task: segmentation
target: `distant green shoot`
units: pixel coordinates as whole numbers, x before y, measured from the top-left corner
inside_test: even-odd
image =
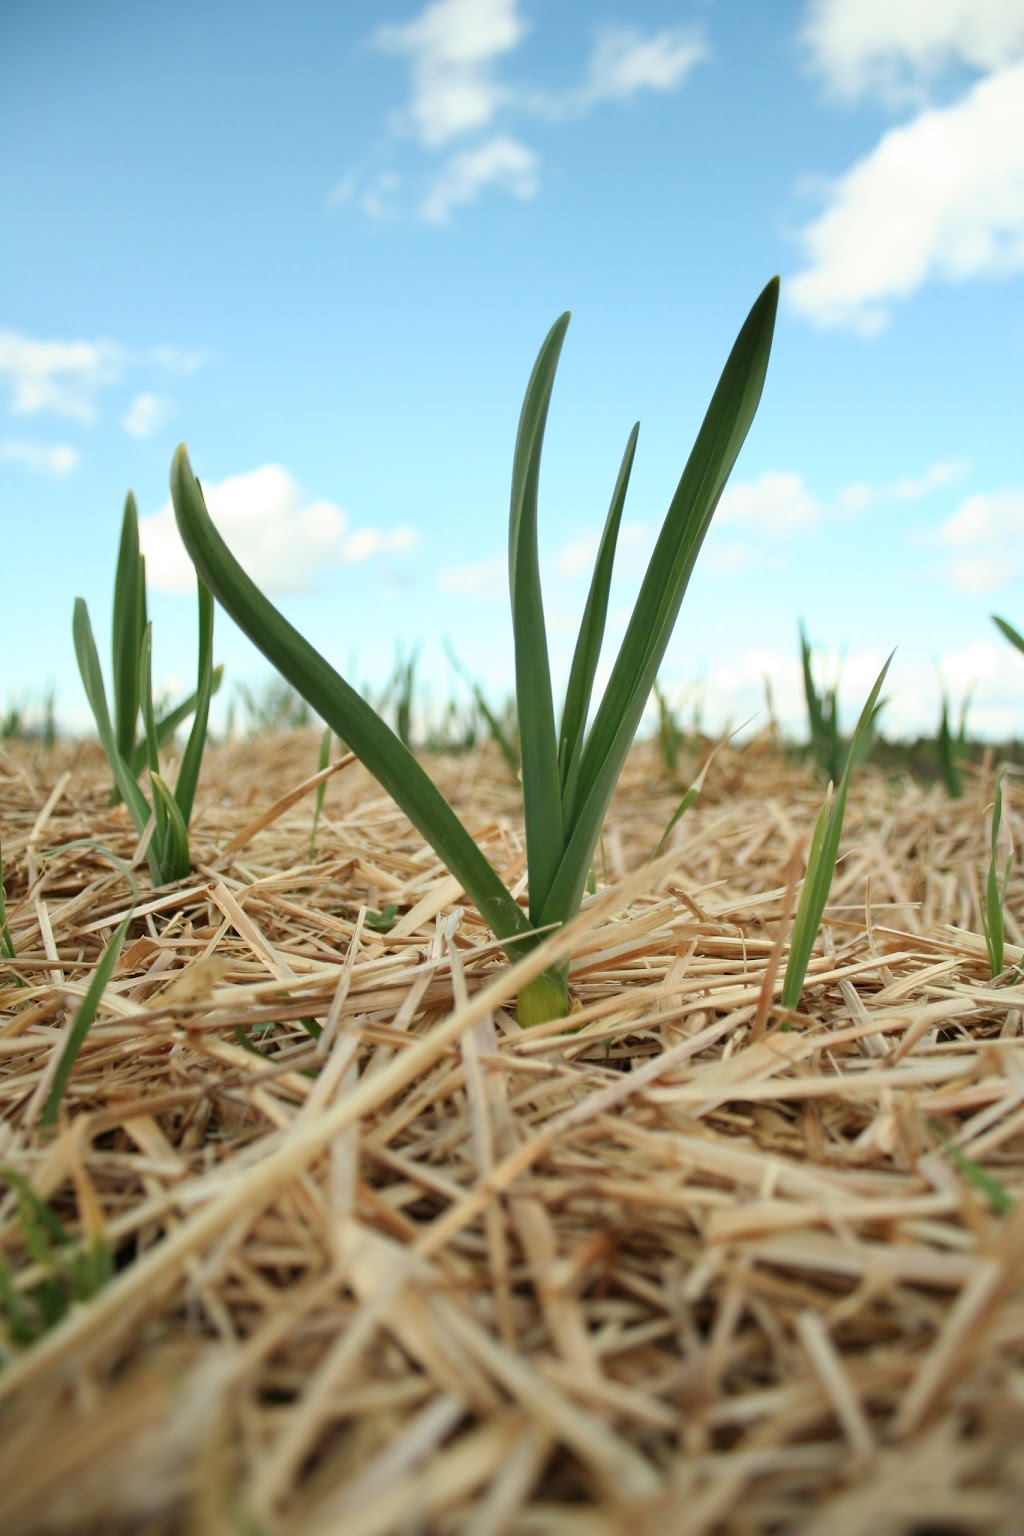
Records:
[[[114,1272],[113,1256],[105,1239],[99,1233],[84,1243],[77,1241],[18,1171],[0,1166],[0,1177],[14,1189],[18,1202],[18,1212],[24,1245],[36,1267],[43,1272],[41,1278],[27,1289],[17,1287],[6,1258],[0,1254],[0,1309],[10,1344],[21,1347],[32,1345],[63,1320],[74,1304],[87,1302],[107,1285]]]
[[[838,789],[834,794],[831,781],[814,829],[802,892],[796,916],[781,998],[782,1008],[795,1009],[799,1003],[814,943],[823,918],[837,862],[848,791],[854,768],[866,749],[880,704],[879,695],[893,657],[891,653],[869,695],[856,727]]]
[[[470,689],[479,714],[485,723],[489,735],[513,774],[519,774],[520,758],[518,744],[518,731],[515,719],[514,704],[507,713],[508,717],[504,722],[490,705],[481,687],[459,660],[451,646],[446,644],[446,651],[452,666]]]
[[[146,855],[154,883],[160,885],[186,877],[191,867],[188,830],[206,736],[210,700],[220,678],[212,665],[214,602],[201,580],[198,585],[199,635],[198,683],[194,696],[170,715],[157,719],[152,690],[152,627],[146,617],[144,560],[140,553],[134,498],[129,494],[125,511],[115,587],[113,626],[113,668],[115,715],[111,720],[102,670],[85,601],[76,598],[73,620],[73,635],[79,670],[119,798],[124,800],[140,838],[151,829]],[[159,753],[177,723],[190,712],[195,714],[173,793],[160,774]],[[148,802],[136,779],[142,765],[148,766],[152,803]],[[142,742],[135,741],[140,713],[142,722]]]
[[[823,776],[834,783],[839,781],[843,767],[843,747],[839,729],[838,694],[838,681],[830,687],[817,688],[812,665],[812,650],[802,623],[800,629],[801,660],[805,697],[809,722],[810,750]]]
[[[13,964],[16,963],[17,957],[8,922],[4,881],[2,846],[0,841],[0,954]],[[24,988],[27,984],[24,980],[16,971],[12,970],[11,974],[17,986]]]
[[[517,958],[579,911],[608,804],[642,718],[704,538],[759,404],[770,354],[779,294],[778,279],[772,279],[755,302],[735,342],[666,516],[605,692],[587,731],[604,631],[617,538],[639,430],[630,432],[610,503],[574,653],[560,724],[556,725],[539,566],[537,516],[541,456],[549,402],[570,316],[559,317],[543,343],[527,387],[513,459],[508,556],[529,891],[525,912],[408,748],[376,712],[278,612],[242,570],[213,525],[183,445],[174,457],[170,484],[179,531],[201,579],[250,638],[364,763],[446,864],[510,954]],[[524,1026],[566,1016],[569,1008],[567,962],[546,972],[519,992],[519,1020]]]
[[[1002,783],[1005,772],[1004,767],[998,775],[995,786],[990,839],[991,854],[982,913],[982,921],[992,980],[1002,975],[1005,965],[1005,941],[1004,912],[1006,895],[1013,858],[1012,850],[1007,854],[1001,889],[998,876],[999,860],[997,847],[1002,817]]]
[[[314,859],[316,837],[326,791],[326,779],[317,785],[314,801],[314,811],[308,852],[310,861]],[[329,726],[325,726],[321,739],[318,758],[318,772],[324,773],[330,763],[330,751],[333,732]]]
[[[136,503],[130,490],[126,499],[115,579],[112,625],[113,715],[114,737],[120,757],[130,766],[133,778],[138,778],[148,761],[147,739],[139,736],[140,716],[143,706],[142,654],[148,618],[144,559],[141,554]],[[154,711],[154,725],[158,749],[162,750],[170,743],[176,731],[197,709],[198,690],[168,712]],[[216,667],[213,674],[211,697],[221,685],[223,667]],[[120,803],[122,796],[116,781],[111,792],[111,806]]]
[[[940,773],[947,792],[951,798],[957,799],[963,796],[963,778],[960,766],[967,754],[968,747],[966,722],[970,698],[969,690],[962,702],[957,730],[953,732],[950,725],[948,697],[943,687],[941,697],[941,710],[940,723],[936,741],[936,750]]]

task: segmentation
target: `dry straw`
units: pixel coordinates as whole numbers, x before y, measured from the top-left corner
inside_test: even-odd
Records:
[[[40,1123],[63,1043],[133,896],[117,865],[75,840],[86,835],[130,860],[138,840],[124,809],[108,807],[106,763],[81,749],[40,762],[21,746],[0,756],[6,919],[15,957],[0,961],[0,1163],[21,1175],[84,1256],[105,1243],[118,1272],[0,1370],[0,1527],[7,1533],[390,1533],[403,1531],[628,1535],[945,1530],[1008,1536],[1023,1500],[1024,1059],[1020,864],[1011,869],[1005,904],[1006,976],[991,981],[982,922],[994,773],[968,772],[962,800],[863,770],[849,805],[821,943],[811,956],[795,1029],[781,1030],[779,953],[797,841],[820,803],[820,788],[763,740],[721,748],[701,795],[658,864],[646,862],[679,792],[666,784],[653,743],[630,755],[604,831],[610,884],[567,926],[510,967],[440,861],[357,763],[345,758],[314,775],[319,741],[309,736],[219,748],[208,756],[193,818],[194,875],[176,890],[142,889],[119,960],[75,1064],[56,1137]],[[520,807],[495,752],[430,765],[445,794],[513,891],[527,866]],[[576,1014],[523,1031],[510,1008],[523,978],[569,954]],[[45,1276],[27,1244],[17,1189],[0,1197],[0,1241],[12,1283],[28,1305]],[[1001,837],[1020,840],[1020,812],[1005,780]],[[386,934],[367,927],[366,915],[392,903],[401,916]],[[317,783],[327,785],[310,864],[310,811]]]

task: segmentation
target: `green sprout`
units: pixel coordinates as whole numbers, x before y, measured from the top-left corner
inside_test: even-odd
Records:
[[[123,799],[141,838],[153,822],[146,855],[154,883],[160,885],[186,877],[191,866],[188,831],[207,729],[210,699],[220,680],[220,670],[212,667],[214,600],[200,580],[198,588],[199,632],[198,684],[194,695],[170,714],[157,719],[152,690],[152,627],[146,615],[145,564],[139,548],[137,517],[134,499],[130,492],[126,502],[115,584],[113,620],[113,661],[114,721],[110,715],[103,675],[85,600],[76,598],[73,619],[73,636],[80,674],[114,780],[115,799]],[[159,751],[188,713],[195,715],[173,793],[159,772]],[[148,765],[153,805],[149,804],[136,779],[139,772]],[[135,742],[140,711],[143,729],[141,742]]]
[[[967,752],[966,722],[970,699],[969,689],[962,702],[957,730],[954,735],[950,725],[949,702],[944,687],[941,696],[941,713],[936,745],[937,758],[942,779],[950,798],[959,799],[963,794],[963,777],[959,766]]]
[[[556,728],[538,559],[537,508],[541,454],[549,401],[570,315],[561,315],[543,343],[527,387],[515,446],[509,526],[509,569],[529,888],[529,910],[524,912],[458,817],[401,740],[343,677],[285,620],[244,572],[213,525],[183,444],[173,459],[170,488],[179,530],[200,578],[254,643],[359,757],[442,859],[513,958],[523,954],[579,910],[609,802],[644,712],[704,537],[758,406],[767,370],[780,285],[774,277],[755,302],[731,351],[664,521],[603,698],[586,730],[605,624],[616,543],[639,430],[635,425],[629,436],[610,504],[574,654],[560,726]],[[525,985],[518,996],[519,1021],[526,1026],[566,1016],[569,1008],[567,961]]]
[[[796,917],[781,997],[782,1008],[794,1009],[798,1004],[804,983],[814,942],[822,921],[837,862],[848,791],[854,767],[866,748],[879,707],[879,694],[892,659],[891,653],[877,678],[860,716],[852,741],[838,789],[834,795],[831,781],[813,832],[806,873]]]
[[[800,627],[800,644],[803,679],[810,731],[810,749],[823,776],[836,783],[842,775],[842,743],[839,728],[838,697],[838,682],[830,687],[823,687],[819,692],[812,669],[812,650],[802,623]]]
[[[502,720],[488,702],[481,686],[470,674],[458,658],[452,646],[446,642],[445,650],[454,669],[470,689],[478,712],[486,725],[488,733],[512,773],[517,775],[521,766],[518,746],[518,732],[514,704],[508,709],[506,721]]]
[[[1001,890],[998,878],[997,845],[1002,817],[1002,781],[1006,770],[1004,766],[997,777],[995,786],[990,839],[991,852],[982,917],[983,928],[990,966],[991,979],[995,979],[1003,973],[1005,961],[1004,907],[1010,872],[1013,861],[1012,850],[1007,856]]]
[[[6,1259],[0,1254],[0,1312],[5,1317],[9,1340],[17,1346],[31,1345],[66,1317],[73,1304],[88,1301],[108,1283],[114,1272],[113,1256],[103,1235],[95,1235],[87,1245],[77,1244],[50,1208],[18,1171],[0,1166],[0,1177],[14,1189],[18,1203],[18,1214],[25,1246],[37,1266],[45,1273],[28,1291],[21,1291],[14,1285]]]

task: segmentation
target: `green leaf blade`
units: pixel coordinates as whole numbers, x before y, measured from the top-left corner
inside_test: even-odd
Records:
[[[558,752],[537,543],[537,508],[540,465],[547,414],[557,365],[569,321],[567,312],[554,324],[542,346],[528,384],[521,413],[514,454],[509,525],[509,574],[529,885],[530,912],[535,921],[544,904],[564,847]]]
[[[768,283],[747,316],[726,363],[667,514],[602,701],[582,753],[574,819],[565,852],[541,916],[541,922],[560,921],[579,906],[593,852],[610,799],[643,714],[671,635],[692,570],[720,497],[756,412],[766,376],[778,303],[779,279]]]
[[[175,453],[171,475],[172,499],[179,531],[200,578],[235,621],[292,686],[299,691],[319,716],[358,756],[444,861],[502,942],[529,936],[531,925],[490,864],[411,753],[365,701],[264,597],[236,560],[213,525],[183,445]]]

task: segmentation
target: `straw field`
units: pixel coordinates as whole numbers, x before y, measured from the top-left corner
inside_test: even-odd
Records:
[[[963,799],[865,767],[854,780],[828,913],[795,1018],[777,1006],[797,884],[823,787],[765,737],[717,755],[700,796],[654,864],[649,857],[678,798],[650,743],[633,748],[602,838],[595,889],[576,920],[513,969],[437,857],[355,761],[331,770],[311,850],[316,736],[297,734],[215,747],[205,757],[191,830],[191,876],[155,892],[124,807],[108,808],[109,769],[96,747],[10,745],[0,756],[0,812],[12,962],[0,960],[0,1242],[11,1294],[29,1316],[56,1284],[10,1174],[23,1178],[70,1237],[50,1246],[57,1269],[98,1246],[112,1256],[113,1275],[4,1355],[0,1377],[0,1529],[7,1533],[239,1536],[628,1536],[805,1533],[809,1536],[1012,1536],[1024,1529],[1024,880],[1017,858],[1006,898],[1006,973],[991,979],[982,921],[995,764],[970,771]],[[516,896],[526,882],[519,788],[495,752],[431,761],[429,770]],[[134,863],[139,895],[128,936],[50,1128],[42,1112],[82,996],[132,894],[104,849]],[[524,977],[571,953],[572,1019],[520,1030],[514,1000]],[[1019,783],[1004,783],[1003,838],[1022,848]]]

